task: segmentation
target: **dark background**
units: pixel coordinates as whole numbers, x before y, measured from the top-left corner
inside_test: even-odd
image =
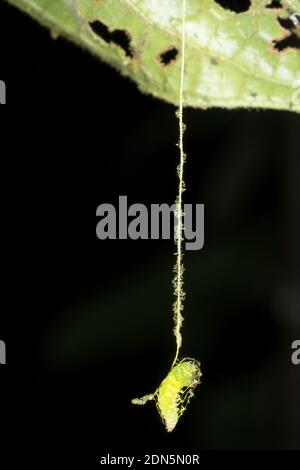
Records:
[[[100,456],[110,453],[138,456],[148,452],[182,452],[218,449],[300,449],[300,369],[291,363],[291,342],[300,337],[299,324],[300,303],[299,218],[300,200],[299,117],[288,113],[263,111],[187,110],[185,116],[187,153],[185,202],[205,203],[205,249],[185,254],[186,275],[185,282],[186,293],[183,354],[202,361],[203,382],[174,433],[167,435],[152,402],[143,408],[130,405],[130,398],[154,391],[168,370],[176,347],[172,335],[172,272],[174,245],[169,241],[99,241],[95,234],[97,205],[106,202],[117,204],[119,195],[127,195],[129,203],[173,203],[177,190],[176,174],[178,133],[174,107],[139,92],[134,84],[88,54],[62,39],[52,40],[47,30],[13,8],[0,3],[0,77],[7,85],[7,106],[1,109],[2,216],[4,221],[2,255],[8,259],[2,273],[11,290],[5,287],[2,300],[0,338],[7,343],[7,366],[1,368],[2,418],[6,415],[5,436],[1,457],[7,452],[12,463],[17,457],[32,464],[84,461],[84,468],[95,465]]]

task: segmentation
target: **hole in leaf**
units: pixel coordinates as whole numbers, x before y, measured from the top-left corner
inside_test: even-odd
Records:
[[[124,30],[119,30],[117,29],[112,31],[103,23],[97,20],[98,21],[90,22],[89,24],[93,32],[108,44],[114,43],[116,45],[122,48],[128,57],[133,57],[133,54],[130,43],[130,37],[128,32]]]
[[[272,0],[266,7],[266,8],[271,9],[279,9],[283,8],[281,1],[277,0]]]
[[[251,0],[215,0],[216,4],[217,3],[225,9],[230,10],[236,13],[240,13],[243,12],[248,11],[251,6]]]
[[[290,18],[280,18],[279,16],[278,21],[281,26],[289,31],[290,31],[294,28],[294,24]]]
[[[293,33],[281,40],[275,41],[273,42],[274,46],[277,50],[282,51],[288,48],[300,49],[300,38],[294,33]]]
[[[160,54],[159,54],[158,58],[161,65],[166,66],[173,62],[177,59],[179,50],[175,47],[171,47],[169,48]]]

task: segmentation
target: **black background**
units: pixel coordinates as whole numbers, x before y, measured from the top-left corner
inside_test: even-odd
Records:
[[[2,417],[6,417],[1,458],[7,453],[10,464],[19,459],[32,465],[84,463],[84,468],[96,466],[100,456],[110,453],[141,456],[149,452],[179,453],[218,449],[300,449],[299,367],[291,365],[291,342],[299,337],[299,289],[300,273],[299,250],[299,117],[288,113],[263,111],[187,110],[185,119],[187,126],[186,145],[188,155],[185,202],[205,203],[205,249],[185,255],[187,295],[184,328],[184,355],[200,359],[203,371],[203,382],[196,391],[196,396],[174,433],[166,435],[153,404],[141,408],[130,405],[130,399],[153,391],[167,372],[174,352],[172,329],[172,271],[174,246],[168,241],[99,241],[95,234],[97,205],[106,202],[117,204],[119,195],[127,195],[129,203],[173,203],[177,192],[176,169],[178,154],[175,144],[178,136],[174,107],[139,92],[134,84],[84,51],[61,39],[53,41],[47,31],[13,8],[0,3],[0,78],[7,84],[7,107],[1,107],[1,157],[3,236],[2,255],[8,259],[3,268],[4,286],[2,301],[0,338],[7,343],[7,366],[1,366]],[[250,465],[256,454],[236,454],[242,465]],[[202,454],[202,460],[229,459],[228,454]]]

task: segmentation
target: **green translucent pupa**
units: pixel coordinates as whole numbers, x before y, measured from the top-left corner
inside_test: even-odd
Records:
[[[147,401],[155,399],[159,413],[168,432],[173,431],[181,415],[183,414],[190,399],[194,394],[194,390],[200,382],[201,375],[200,365],[196,360],[187,358],[181,361],[173,367],[154,394],[148,394],[141,398],[132,400],[132,404],[144,405]]]

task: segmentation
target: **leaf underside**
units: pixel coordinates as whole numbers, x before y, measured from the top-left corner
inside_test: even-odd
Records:
[[[186,39],[186,61],[184,95],[185,105],[204,109],[211,107],[236,108],[241,107],[289,110],[300,113],[300,39],[299,28],[289,20],[291,14],[300,12],[300,0],[252,0],[248,9],[239,13],[226,7],[234,2],[223,0],[187,0]],[[73,41],[116,68],[124,75],[131,77],[138,85],[141,90],[172,103],[178,104],[180,72],[182,13],[182,0],[7,0],[35,18],[50,29],[54,37],[61,35]]]

